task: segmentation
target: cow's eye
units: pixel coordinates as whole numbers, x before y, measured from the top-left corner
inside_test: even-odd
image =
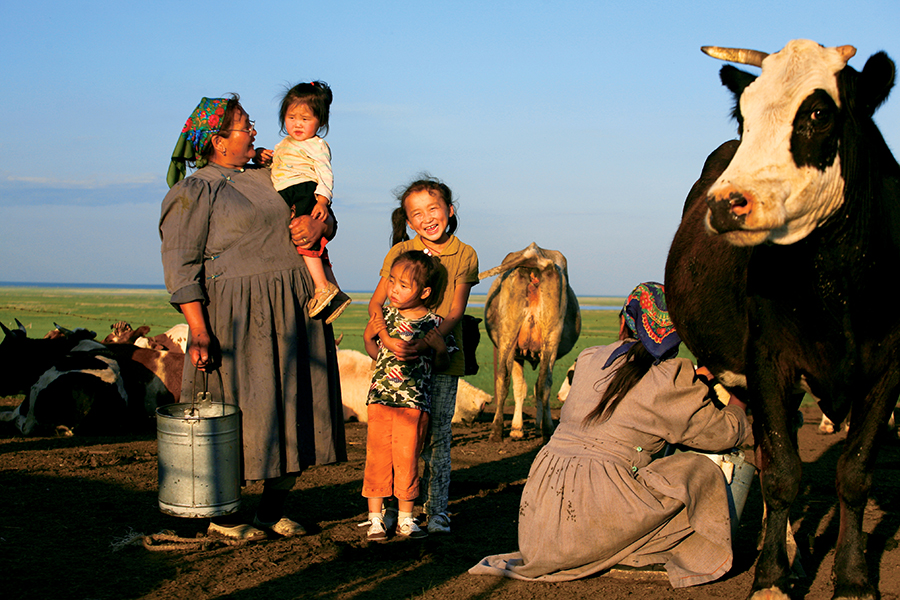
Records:
[[[832,119],[833,115],[832,111],[827,108],[818,108],[812,110],[810,114],[810,120],[814,123],[820,126],[829,123]]]

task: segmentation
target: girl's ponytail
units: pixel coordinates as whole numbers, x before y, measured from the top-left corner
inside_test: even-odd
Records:
[[[401,242],[407,241],[410,239],[407,233],[407,218],[405,210],[402,204],[392,212],[391,219],[392,224],[391,247]]]

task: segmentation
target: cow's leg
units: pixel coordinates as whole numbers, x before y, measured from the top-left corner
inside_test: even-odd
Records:
[[[512,371],[511,375],[515,405],[514,413],[511,426],[510,437],[513,439],[522,439],[524,436],[523,413],[524,402],[527,395],[527,387],[524,372],[524,362],[514,361],[512,365]]]
[[[761,472],[760,477],[767,517],[762,550],[757,566],[753,588],[753,598],[788,598],[789,578],[791,571],[785,533],[788,527],[790,509],[798,493],[801,474],[801,463],[795,442],[796,436],[793,430],[793,419],[796,407],[793,403],[795,397],[787,394],[785,385],[778,386],[774,381],[775,373],[765,372],[753,377],[748,374],[748,382],[756,389],[751,389],[750,394],[754,415],[754,433],[759,455]]]
[[[537,380],[535,386],[535,401],[537,417],[537,424],[540,430],[544,443],[548,442],[554,431],[554,426],[550,410],[550,389],[552,386],[552,373],[553,365],[555,361],[543,359],[540,364]],[[545,348],[543,350],[543,356],[547,356],[556,350]]]
[[[865,537],[862,530],[863,518],[872,481],[872,474],[884,425],[892,413],[897,395],[898,375],[891,370],[875,387],[863,404],[855,403],[850,413],[858,417],[852,420],[844,450],[838,461],[836,479],[837,492],[840,504],[840,526],[833,570],[835,585],[834,598],[875,599],[875,590],[870,582],[865,554]]]
[[[500,353],[495,347],[495,367],[494,388],[496,404],[495,414],[489,441],[498,442],[502,441],[504,422],[504,415],[505,403],[509,385],[509,353]]]

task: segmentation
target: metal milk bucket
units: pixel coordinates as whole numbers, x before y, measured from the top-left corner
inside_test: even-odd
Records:
[[[175,516],[193,518],[205,518],[226,515],[237,511],[240,505],[241,440],[240,429],[240,411],[238,406],[210,401],[208,391],[197,394],[198,402],[167,405],[157,408],[158,462],[158,501],[161,512]]]

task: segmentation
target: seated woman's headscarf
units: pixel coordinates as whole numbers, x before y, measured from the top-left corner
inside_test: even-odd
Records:
[[[622,310],[622,314],[629,329],[636,334],[637,338],[644,347],[655,359],[655,364],[676,356],[681,340],[675,329],[667,309],[663,285],[655,282],[646,282],[637,286],[628,297]],[[627,352],[635,342],[623,344],[613,352],[604,366],[605,369],[618,357]]]
[[[214,134],[218,132],[221,122],[224,117],[228,98],[216,98],[212,99],[204,97],[187,120],[177,141],[172,157],[167,176],[167,184],[171,187],[186,177],[188,163],[194,162],[198,168],[203,167],[207,162],[202,156],[204,148]]]

